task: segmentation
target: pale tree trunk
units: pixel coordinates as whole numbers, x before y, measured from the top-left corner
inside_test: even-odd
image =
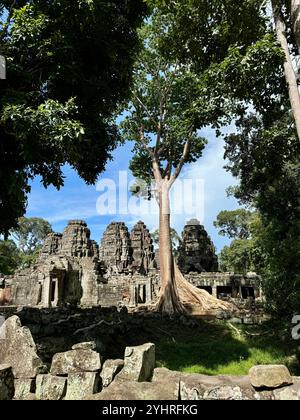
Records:
[[[161,124],[160,122],[157,138],[157,143],[155,149],[149,148],[144,135],[144,127],[142,126],[140,130],[140,139],[143,146],[148,153],[152,161],[152,169],[156,187],[155,195],[159,206],[159,248],[160,270],[160,280],[161,284],[159,300],[156,306],[156,310],[170,315],[176,313],[187,313],[187,306],[193,306],[197,305],[197,313],[210,313],[219,309],[228,310],[232,310],[237,309],[231,304],[220,300],[212,296],[206,291],[198,289],[187,281],[181,273],[174,261],[171,238],[170,215],[170,200],[169,196],[170,190],[180,173],[190,151],[190,145],[189,140],[186,141],[181,158],[173,174],[171,176],[172,163],[168,162],[164,172],[160,167],[158,158],[161,135]]]
[[[174,261],[172,247],[170,228],[170,203],[169,199],[170,181],[160,181],[159,194],[159,241],[160,275],[161,286],[160,297],[156,309],[161,312],[169,314],[180,313],[184,314],[188,312],[187,307],[197,306],[197,313],[212,313],[220,309],[227,310],[233,310],[234,308],[231,304],[222,301],[212,296],[204,290],[200,290],[187,281],[182,274]]]
[[[293,31],[300,55],[300,0],[291,0],[291,15]]]
[[[159,188],[159,248],[160,270],[160,280],[161,284],[160,297],[157,307],[159,311],[170,314],[175,313],[184,313],[185,311],[184,307],[180,301],[174,273],[174,262],[170,229],[170,212],[169,191],[169,187],[167,182],[162,181]]]
[[[288,91],[292,110],[294,117],[298,138],[300,141],[300,98],[296,74],[293,65],[286,36],[285,34],[286,30],[286,25],[280,12],[277,7],[276,2],[273,0],[272,3],[273,9],[273,13],[275,25],[277,38],[285,54],[284,71],[285,76],[288,87]]]

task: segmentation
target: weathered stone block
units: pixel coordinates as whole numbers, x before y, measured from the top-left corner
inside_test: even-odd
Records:
[[[172,383],[177,382],[179,385],[180,379],[182,376],[182,372],[177,371],[173,371],[166,368],[155,368],[153,372],[152,381],[153,382],[161,382],[165,380],[167,380]]]
[[[165,368],[156,368],[154,371],[152,381],[155,382],[164,382],[176,385],[179,389],[178,394],[181,400],[255,400],[259,399],[266,400],[274,399],[272,391],[266,391],[256,392],[251,384],[248,376],[234,377],[236,376],[211,376],[199,374],[191,374],[173,371],[171,371]]]
[[[0,365],[0,400],[10,400],[13,398],[14,394],[14,379],[12,370],[11,366],[2,364],[4,365]]]
[[[43,375],[38,375],[36,379],[36,396],[37,400],[61,400],[64,398],[66,391],[66,384],[67,382],[66,378],[53,376],[49,374],[45,374]]]
[[[232,317],[234,318],[231,318],[227,321],[234,324],[242,324],[243,320],[242,319],[237,317]]]
[[[87,350],[95,350],[96,348],[96,343],[93,341],[89,342],[86,342],[78,343],[72,346],[72,350],[82,350],[80,349]]]
[[[176,384],[170,383],[168,381],[151,383],[153,382],[137,382],[125,381],[127,382],[114,381],[106,388],[100,393],[87,397],[88,400],[178,400],[178,389],[176,388]]]
[[[116,375],[120,372],[124,365],[124,360],[120,359],[112,360],[113,359],[109,359],[104,362],[100,376],[102,380],[102,387],[106,387],[110,385],[110,384],[114,379]]]
[[[51,370],[51,375],[67,375],[71,373],[84,372],[95,372],[100,370],[101,366],[101,361],[100,354],[92,350],[79,349],[77,350],[73,350],[62,353],[55,354],[52,361]]]
[[[284,385],[288,385],[293,383],[293,380],[286,366],[282,365],[259,365],[252,367],[249,371],[249,376],[251,384],[256,388],[276,388],[280,387]]]
[[[128,380],[133,381],[144,382],[150,380],[152,376],[155,365],[155,345],[151,343],[147,343],[141,346],[131,347],[126,347],[125,351],[124,366],[123,370],[116,376],[120,380]]]
[[[273,391],[274,393],[275,400],[300,400],[300,378],[296,377],[293,377],[293,384],[282,388],[276,389]]]
[[[66,400],[81,400],[85,399],[90,395],[97,393],[99,391],[98,387],[99,383],[99,372],[80,372],[78,373],[70,373],[68,376]]]
[[[33,379],[17,379],[14,381],[15,389],[14,399],[19,400],[25,399],[27,395],[31,393],[35,393],[35,380]]]
[[[1,340],[0,353],[0,363],[11,365],[13,372],[15,378],[34,378],[37,374],[42,372],[45,368],[40,358],[38,357],[36,347],[30,331],[27,327],[22,327],[20,319],[16,316],[12,316],[6,320],[2,327],[5,332],[4,339]]]
[[[28,394],[21,399],[23,400],[27,400],[31,401],[36,400],[36,395],[34,393],[30,393]]]
[[[70,220],[67,226],[64,230],[61,241],[61,253],[65,255],[77,257],[92,257],[95,250],[94,245],[90,239],[90,231],[87,227],[86,221],[78,220]]]

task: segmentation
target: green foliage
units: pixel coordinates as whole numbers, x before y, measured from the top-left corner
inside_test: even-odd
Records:
[[[281,316],[289,316],[300,311],[299,253],[300,231],[299,226],[300,212],[299,141],[296,134],[283,69],[284,57],[275,35],[267,3],[259,0],[245,0],[237,2],[233,0],[177,0],[167,2],[150,0],[152,7],[157,7],[169,18],[169,25],[160,47],[166,56],[178,59],[181,64],[188,64],[191,71],[199,77],[197,89],[198,96],[193,109],[195,125],[199,127],[209,124],[218,129],[225,123],[236,122],[237,132],[225,137],[226,147],[227,169],[240,180],[240,186],[233,192],[240,202],[257,209],[261,220],[251,234],[251,239],[237,239],[223,251],[224,265],[234,267],[240,258],[247,266],[251,263],[262,276],[269,309]],[[290,15],[290,1],[276,1],[287,24],[286,33],[292,54],[298,54],[297,45]],[[226,228],[224,233],[236,234]]]
[[[0,166],[0,232],[7,233],[10,228],[16,226],[17,219],[25,213],[27,195],[30,190],[29,181],[38,174],[45,186],[52,185],[58,188],[62,186],[64,181],[61,168],[64,164],[70,164],[87,183],[94,183],[118,143],[119,137],[114,121],[115,114],[119,107],[128,97],[133,65],[138,46],[137,29],[142,22],[147,10],[145,3],[141,0],[56,0],[50,1],[35,0],[13,2],[0,1],[0,54],[7,58],[7,80],[1,81],[0,102],[0,131],[1,143]]]
[[[239,188],[236,189],[235,194],[241,201],[248,202],[252,202],[259,196],[259,205],[265,214],[271,216],[274,211],[283,211],[282,216],[286,217],[290,213],[294,213],[299,199],[297,184],[297,169],[293,176],[293,171],[292,167],[297,163],[300,152],[300,146],[296,136],[291,116],[288,112],[279,119],[274,119],[273,123],[266,125],[262,118],[252,114],[239,120],[237,125],[238,133],[226,136],[226,149],[225,156],[229,161],[227,167],[235,176],[239,176],[241,181]],[[289,177],[296,178],[290,185]],[[273,210],[272,207],[275,201],[278,203]],[[281,193],[277,194],[280,187]],[[262,203],[266,200],[266,206]]]
[[[214,223],[214,226],[220,229],[218,233],[222,236],[226,236],[230,238],[241,239],[247,239],[251,236],[250,229],[250,223],[253,216],[253,212],[241,208],[236,210],[230,211],[222,211],[218,214],[217,219]]]
[[[201,155],[206,141],[198,135],[191,116],[197,83],[197,76],[186,67],[180,66],[176,61],[163,57],[158,48],[159,43],[168,23],[159,13],[155,13],[140,31],[140,38],[144,46],[138,58],[134,72],[134,81],[131,99],[123,121],[121,125],[123,138],[134,141],[134,157],[131,162],[130,168],[136,177],[144,180],[149,184],[153,178],[151,157],[145,146],[152,152],[156,154],[159,166],[163,176],[170,177],[173,169],[177,168],[180,162],[185,144],[189,142],[189,153],[184,162],[195,162]]]
[[[261,226],[255,232],[256,243],[260,250],[261,257],[256,270],[262,275],[264,289],[269,310],[276,315],[288,317],[300,311],[300,213],[300,145],[294,130],[291,115],[287,113],[280,119],[274,120],[273,124],[267,125],[262,119],[252,115],[246,118],[241,119],[238,126],[239,130],[237,134],[228,136],[226,140],[226,155],[231,163],[227,166],[234,175],[240,178],[240,185],[235,191],[236,197],[244,203],[252,204],[259,210],[261,217]]]
[[[249,106],[258,111],[273,111],[288,101],[286,86],[283,70],[283,53],[276,40],[270,20],[270,16],[260,0],[245,0],[237,2],[233,0],[177,0],[170,2],[150,2],[168,17],[168,28],[160,43],[160,48],[165,56],[175,58],[182,64],[186,64],[199,78],[197,89],[198,93],[193,112],[196,124],[199,128],[209,124],[217,128],[226,123],[231,123],[233,118],[244,114]]]
[[[254,258],[253,254],[254,252],[255,246],[252,240],[246,239],[235,239],[229,246],[225,246],[222,250],[219,256],[220,269],[225,272],[232,272],[242,274],[255,270],[255,266],[253,262]]]
[[[270,312],[276,316],[290,319],[295,314],[299,314],[300,310],[300,219],[298,215],[298,218],[290,221],[283,220],[279,220],[275,217],[269,223],[265,222],[265,228],[258,237],[263,257],[263,263],[260,267],[263,282],[262,284],[267,300],[267,307]]]
[[[28,268],[35,264],[39,256],[41,248],[41,246],[37,246],[37,247],[34,251],[29,254],[30,253],[24,253],[20,251],[19,252],[20,261],[18,267],[18,269],[21,269]]]
[[[42,245],[47,235],[52,232],[52,228],[49,222],[43,219],[34,217],[28,218],[23,217],[18,220],[18,227],[14,230],[11,233],[18,246],[18,247],[23,254],[30,255],[36,254]]]
[[[218,214],[217,219],[214,223],[214,226],[220,229],[219,234],[226,237],[233,239],[230,245],[223,248],[219,256],[220,269],[225,272],[231,272],[243,274],[252,271],[258,271],[261,264],[262,256],[260,241],[258,241],[258,236],[262,230],[262,222],[259,213],[241,208],[231,211],[222,211]]]
[[[13,274],[17,269],[29,267],[35,262],[39,255],[40,250],[47,235],[52,232],[51,225],[46,220],[39,218],[29,218],[23,217],[18,219],[18,227],[11,231],[11,240],[5,241],[0,241],[0,273],[7,274]]]
[[[16,245],[13,241],[10,240],[6,241],[0,240],[0,273],[6,275],[8,275],[13,274],[16,269],[20,266],[21,262],[20,254],[18,249]]]

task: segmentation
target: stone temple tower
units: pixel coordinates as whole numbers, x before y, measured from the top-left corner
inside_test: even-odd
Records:
[[[203,272],[214,272],[218,271],[218,261],[214,246],[204,227],[200,223],[197,219],[192,219],[185,225],[182,235],[182,242],[178,250],[178,265],[181,271],[185,274],[192,272],[202,273]]]
[[[130,236],[131,240],[132,254],[133,259],[132,262],[132,270],[141,274],[147,274],[150,269],[154,267],[154,259],[155,257],[153,244],[152,239],[150,233],[145,224],[140,220],[133,228]]]
[[[132,250],[130,244],[130,236],[127,228],[124,222],[112,222],[107,228],[104,234],[101,242],[100,251],[100,261],[103,266],[107,271],[111,273],[118,274],[128,271],[132,261]]]

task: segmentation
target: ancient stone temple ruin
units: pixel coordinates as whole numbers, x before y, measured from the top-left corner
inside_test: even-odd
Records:
[[[204,272],[218,272],[218,260],[214,246],[204,227],[202,226],[198,220],[193,219],[187,223],[182,234],[182,242],[179,248],[178,265],[182,273],[187,274],[191,272],[195,272],[199,273]]]
[[[132,262],[132,250],[130,246],[130,236],[127,228],[124,223],[120,223],[112,222],[107,228],[104,234],[101,245],[100,252],[100,258],[103,263],[103,266],[106,271],[112,274],[128,273],[129,268]]]
[[[124,305],[128,307],[153,304],[157,301],[160,285],[158,266],[150,233],[144,223],[140,221],[129,232],[127,226],[121,222],[113,222],[107,228],[103,236],[100,246],[90,238],[90,231],[84,221],[71,220],[62,234],[50,233],[46,239],[38,259],[32,267],[18,271],[12,276],[3,276],[0,283],[0,305],[26,306],[47,308],[68,305],[73,307],[114,306]],[[230,296],[234,298],[256,298],[261,296],[256,275],[241,276],[230,273],[219,273],[214,245],[203,227],[198,221],[192,220],[185,226],[179,251],[178,264],[187,279],[198,288],[203,289],[219,298]]]
[[[141,274],[148,274],[151,269],[155,268],[155,259],[154,248],[152,243],[152,239],[149,231],[144,223],[140,220],[133,228],[130,236],[133,260],[132,265],[133,270]]]

